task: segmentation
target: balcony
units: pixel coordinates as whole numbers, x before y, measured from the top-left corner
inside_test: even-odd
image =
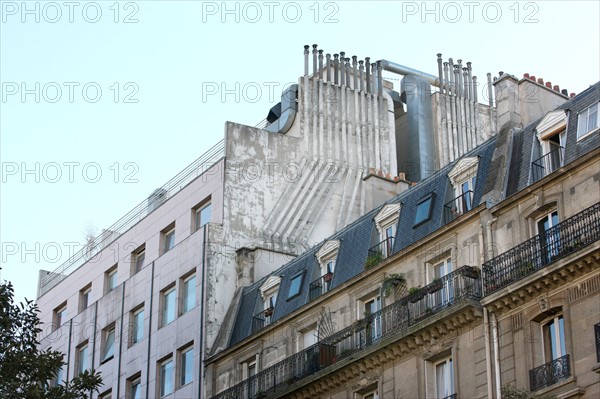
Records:
[[[548,153],[543,156],[532,162],[532,173],[533,183],[539,180],[553,172],[562,166],[563,154],[563,147],[557,147],[557,148]]]
[[[394,237],[391,236],[375,245],[368,250],[368,256],[365,265],[365,269],[375,266],[388,257],[392,254],[394,241]]]
[[[545,267],[570,254],[575,252],[600,239],[600,202],[594,205],[538,235],[522,243],[485,263],[482,267],[484,278],[485,295],[488,295],[525,277]]]
[[[309,302],[315,299],[329,291],[331,287],[331,282],[333,278],[333,273],[329,272],[317,279],[310,283],[309,288]]]
[[[566,355],[529,371],[530,383],[530,388],[532,392],[552,385],[560,381],[568,378],[571,374],[569,359],[569,355]]]
[[[420,289],[416,292],[403,298],[323,339],[318,343],[275,364],[261,371],[254,376],[216,395],[212,399],[224,399],[275,396],[279,393],[283,394],[290,386],[322,370],[326,370],[341,361],[351,356],[356,357],[367,353],[368,349],[373,348],[383,340],[389,343],[389,339],[400,339],[409,328],[428,319],[444,310],[457,306],[467,299],[478,300],[481,296],[481,287],[478,270],[465,266]],[[255,391],[257,396],[247,396]]]
[[[469,190],[445,204],[444,207],[444,223],[446,224],[454,220],[460,216],[470,211],[473,207],[473,191]]]
[[[270,307],[258,313],[253,316],[252,325],[252,333],[254,334],[268,325],[271,324],[272,315],[274,310],[273,307]]]
[[[595,338],[596,354],[597,362],[600,363],[600,323],[599,323],[594,326],[595,334]]]

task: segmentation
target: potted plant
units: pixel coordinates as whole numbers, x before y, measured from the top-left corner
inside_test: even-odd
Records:
[[[261,399],[266,397],[266,393],[262,391],[259,391],[255,393],[254,398],[255,399]]]
[[[419,288],[417,287],[412,287],[408,290],[408,294],[409,302],[413,303],[417,302],[423,298],[425,293]]]
[[[383,255],[380,253],[372,253],[371,255],[370,253],[366,261],[365,266],[366,269],[370,268],[380,263],[383,259]]]
[[[325,282],[329,282],[331,281],[333,277],[333,273],[331,272],[326,273],[323,277],[323,281]]]
[[[384,292],[384,296],[387,297],[390,295],[392,288],[391,289],[392,286],[396,287],[401,284],[405,282],[405,279],[403,275],[395,273],[391,273],[386,277],[382,283],[383,290]]]
[[[274,308],[275,307],[271,306],[266,309],[265,308],[264,315],[265,317],[269,317],[272,316],[274,309]]]

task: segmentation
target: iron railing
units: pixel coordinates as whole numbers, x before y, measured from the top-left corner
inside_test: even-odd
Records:
[[[529,371],[530,383],[530,388],[532,392],[549,386],[569,377],[571,374],[569,359],[569,354],[563,356],[541,366],[535,368]]]
[[[543,156],[532,162],[532,173],[533,183],[539,180],[553,172],[562,166],[563,158],[563,147],[557,147],[557,148],[548,153]]]
[[[461,195],[455,198],[444,205],[444,222],[448,223],[454,220],[460,216],[470,211],[473,207],[473,191],[470,190],[465,192]]]
[[[315,299],[329,291],[331,287],[331,283],[333,278],[333,272],[328,272],[328,273],[320,277],[309,284],[309,302]]]
[[[129,229],[158,207],[155,202],[145,199],[111,226],[85,245],[81,250],[77,252],[55,270],[41,279],[38,291],[38,297],[49,291],[66,276],[89,260],[93,256],[116,240],[119,236]],[[154,193],[160,192],[162,201],[173,196],[194,179],[202,174],[218,162],[225,154],[225,141],[221,140],[197,159],[171,179]]]
[[[524,242],[483,264],[485,295],[492,293],[523,278],[584,247],[600,239],[600,203],[597,203],[540,234]]]
[[[595,334],[595,342],[596,350],[597,362],[600,363],[600,323],[599,323],[594,326]]]
[[[457,394],[455,393],[453,394],[452,394],[448,396],[447,396],[444,398],[442,399],[457,399]]]
[[[478,300],[481,296],[481,285],[478,270],[469,266],[465,266],[410,295],[404,297],[392,304],[357,321],[353,324],[323,339],[316,344],[281,361],[259,372],[255,375],[217,394],[213,399],[247,398],[250,392],[255,392],[257,397],[267,396],[286,389],[291,385],[352,355],[360,352],[390,337],[404,332],[410,327],[445,309],[455,306],[467,299]]]
[[[272,315],[274,310],[273,306],[258,313],[253,316],[252,325],[252,333],[255,333],[270,324],[272,320]]]
[[[391,255],[393,250],[394,238],[392,235],[372,247],[368,251],[368,255],[365,267],[368,268],[376,265]]]

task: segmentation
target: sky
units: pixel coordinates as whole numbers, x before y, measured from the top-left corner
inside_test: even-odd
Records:
[[[0,1],[0,239],[1,279],[14,282],[16,300],[36,299],[39,269],[54,270],[85,242],[86,232],[105,229],[223,138],[226,120],[255,127],[279,100],[281,91],[303,74],[303,46],[316,44],[326,52],[385,59],[437,76],[437,54],[472,62],[474,76],[484,83],[487,71],[498,77],[499,70],[520,77],[527,72],[577,94],[600,79],[600,10],[598,1],[296,1],[115,1]],[[398,76],[384,72],[384,77],[398,83]]]

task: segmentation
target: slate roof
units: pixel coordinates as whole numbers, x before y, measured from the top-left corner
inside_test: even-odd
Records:
[[[364,271],[364,266],[368,255],[368,251],[378,240],[374,221],[374,217],[385,204],[383,204],[272,273],[281,276],[281,280],[278,295],[271,322],[281,319],[309,302],[309,284],[319,277],[318,264],[315,254],[327,240],[341,240],[334,274],[330,289],[334,289]],[[404,232],[396,235],[393,252],[396,253],[429,235],[444,225],[444,205],[456,196],[447,175],[456,164],[457,160],[385,203],[402,203],[396,232]],[[519,131],[513,138],[506,197],[527,187],[531,182],[531,162],[540,156],[536,151],[535,127],[542,118]],[[558,108],[571,111],[569,120],[565,153],[565,164],[600,146],[600,134],[595,133],[577,142],[577,114],[600,99],[600,81]],[[268,276],[245,288],[244,288],[230,340],[229,347],[252,335],[252,317],[263,309],[259,289]],[[497,142],[499,136],[495,136],[462,157],[479,157],[473,202],[475,206],[481,204],[488,179],[503,178],[503,171],[494,169],[492,158],[495,149],[503,143]],[[432,212],[429,221],[414,227],[416,210],[419,200],[433,192]],[[299,273],[304,272],[300,295],[287,299],[291,279]],[[501,141],[508,136],[503,135]]]

